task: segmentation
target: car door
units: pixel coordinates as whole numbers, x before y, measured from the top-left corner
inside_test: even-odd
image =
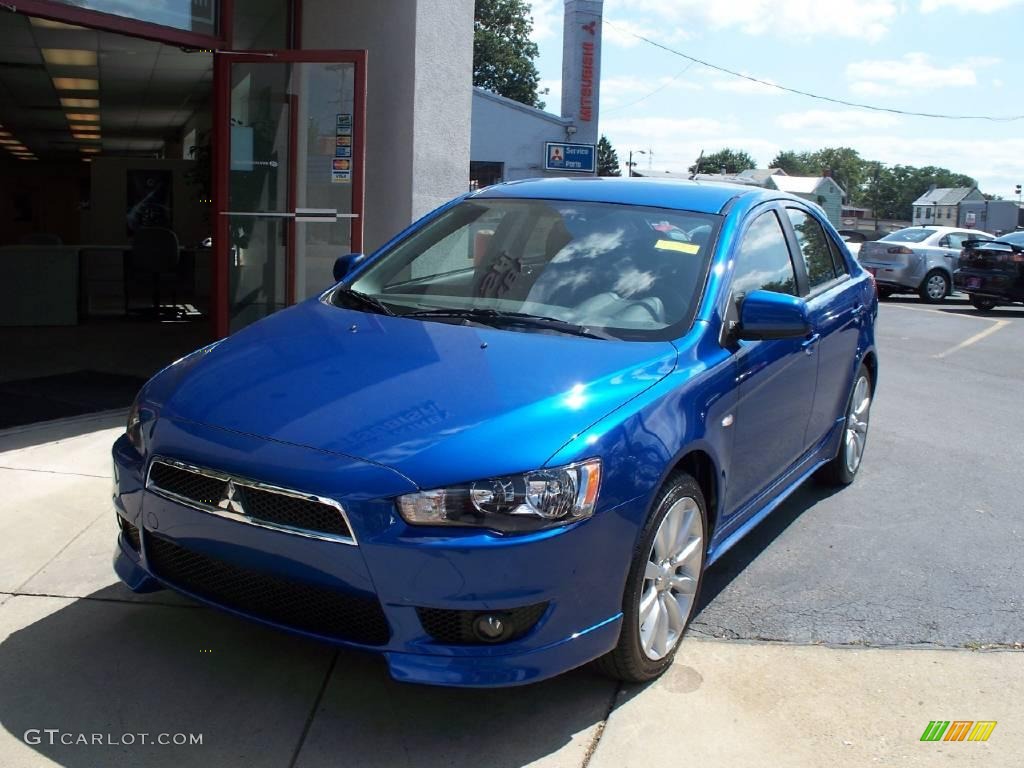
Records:
[[[738,387],[734,422],[733,452],[727,476],[724,508],[731,517],[744,510],[751,511],[762,502],[759,498],[800,456],[804,449],[804,438],[812,407],[817,373],[816,345],[811,337],[786,339],[730,342]],[[749,217],[734,252],[734,267],[730,290],[730,314],[737,313],[744,295],[757,289],[799,295],[797,275],[781,219],[784,214],[776,204],[757,208]]]
[[[821,222],[809,209],[799,205],[786,203],[786,218],[794,249],[802,257],[798,263],[798,272],[803,271],[804,296],[817,350],[817,382],[813,404],[804,440],[805,449],[816,447],[827,435],[838,419],[843,418],[853,376],[862,323],[868,308],[858,284],[851,280],[845,256]]]

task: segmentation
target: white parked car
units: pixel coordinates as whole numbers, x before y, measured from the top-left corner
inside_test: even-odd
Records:
[[[894,293],[917,292],[923,301],[930,303],[941,303],[952,290],[953,274],[957,267],[962,244],[966,240],[990,240],[994,237],[986,232],[962,228],[935,226],[918,226],[901,229],[878,240],[862,243],[858,257],[863,267],[875,276],[880,298],[885,298]]]

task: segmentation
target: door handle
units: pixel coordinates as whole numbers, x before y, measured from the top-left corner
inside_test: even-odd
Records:
[[[813,353],[814,347],[820,339],[820,333],[815,332],[804,340],[801,345],[806,354],[810,355]]]
[[[860,317],[864,313],[865,309],[864,304],[856,304],[852,310],[852,314],[855,318]]]

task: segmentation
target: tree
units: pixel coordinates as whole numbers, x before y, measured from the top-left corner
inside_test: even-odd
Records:
[[[701,157],[698,162],[688,168],[690,173],[719,173],[736,174],[742,171],[756,167],[756,161],[745,151],[726,148],[717,152]]]
[[[538,55],[538,47],[531,39],[533,24],[530,5],[524,0],[475,0],[474,21],[473,84],[525,104],[543,109],[546,104],[538,98],[548,91],[539,91],[539,73],[534,63]]]
[[[836,182],[842,187],[848,199],[852,201],[859,201],[868,170],[868,163],[860,157],[858,151],[848,148],[825,148],[812,152],[798,152],[790,150],[780,151],[768,167],[783,169],[788,175],[818,177],[827,171],[831,173]]]
[[[776,156],[769,164],[769,168],[778,168],[784,170],[788,175],[801,176],[813,175],[810,153],[786,150],[779,152]]]
[[[620,176],[621,174],[617,153],[606,136],[601,135],[597,145],[597,176]]]

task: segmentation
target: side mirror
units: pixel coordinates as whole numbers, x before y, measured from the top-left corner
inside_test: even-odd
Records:
[[[340,282],[346,277],[366,258],[364,254],[358,253],[351,253],[337,258],[333,267],[333,276],[336,282]]]
[[[806,303],[800,298],[790,295],[761,290],[756,290],[746,295],[742,300],[737,338],[745,340],[763,340],[801,337],[810,334],[811,327],[808,316]]]

